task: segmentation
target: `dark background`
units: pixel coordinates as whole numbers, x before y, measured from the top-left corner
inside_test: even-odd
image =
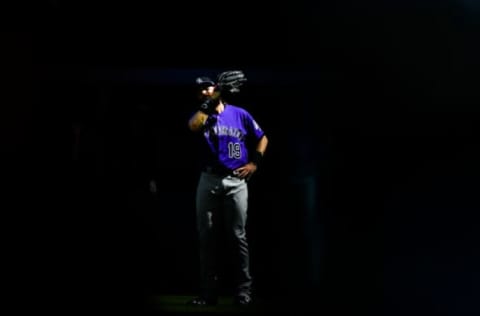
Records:
[[[127,4],[112,2],[65,2],[40,0],[31,10],[13,7],[15,25],[1,33],[3,176],[5,183],[5,222],[14,297],[26,305],[33,301],[33,293],[42,293],[50,307],[86,310],[91,308],[140,310],[144,298],[153,295],[185,295],[196,293],[197,271],[194,223],[194,192],[197,178],[195,142],[185,123],[196,106],[192,84],[197,75],[213,75],[227,69],[243,69],[250,80],[237,100],[255,116],[271,139],[264,165],[252,181],[249,232],[258,297],[280,304],[297,304],[297,299],[322,310],[365,311],[398,315],[416,311],[456,315],[480,312],[475,300],[479,294],[478,215],[479,164],[478,57],[479,6],[470,1],[341,1],[313,5],[304,3],[213,2],[154,4],[143,1]],[[148,180],[156,179],[159,193],[153,195],[148,192]]]

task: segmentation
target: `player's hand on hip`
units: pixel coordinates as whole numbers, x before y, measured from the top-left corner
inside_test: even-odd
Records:
[[[234,173],[236,176],[242,179],[247,178],[245,179],[249,179],[257,169],[257,165],[251,162],[235,170]]]

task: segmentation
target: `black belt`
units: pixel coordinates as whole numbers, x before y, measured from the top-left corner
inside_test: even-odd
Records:
[[[236,175],[234,171],[226,168],[218,167],[207,166],[203,168],[203,171],[207,173],[216,175],[221,176],[234,176]]]

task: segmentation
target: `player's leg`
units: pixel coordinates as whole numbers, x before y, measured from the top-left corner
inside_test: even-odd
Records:
[[[225,204],[226,208],[225,213],[225,218],[227,226],[227,232],[231,238],[230,238],[233,249],[235,274],[236,284],[236,298],[241,301],[250,300],[252,283],[252,277],[250,271],[250,263],[249,248],[246,231],[248,200],[248,188],[245,180],[233,177],[224,179],[225,188],[228,188],[226,195],[226,199]]]
[[[210,174],[201,173],[196,194],[196,213],[199,248],[201,293],[200,296],[212,304],[216,303],[217,297],[218,278],[217,271],[217,245],[216,236],[218,232],[218,226],[217,219],[219,208],[221,205],[220,193],[221,187],[219,186],[221,179]]]

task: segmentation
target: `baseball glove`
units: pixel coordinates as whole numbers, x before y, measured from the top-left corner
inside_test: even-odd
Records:
[[[217,77],[217,87],[222,91],[226,91],[230,93],[236,93],[240,92],[240,87],[248,80],[242,70],[233,70],[231,71],[227,71],[220,73]]]

